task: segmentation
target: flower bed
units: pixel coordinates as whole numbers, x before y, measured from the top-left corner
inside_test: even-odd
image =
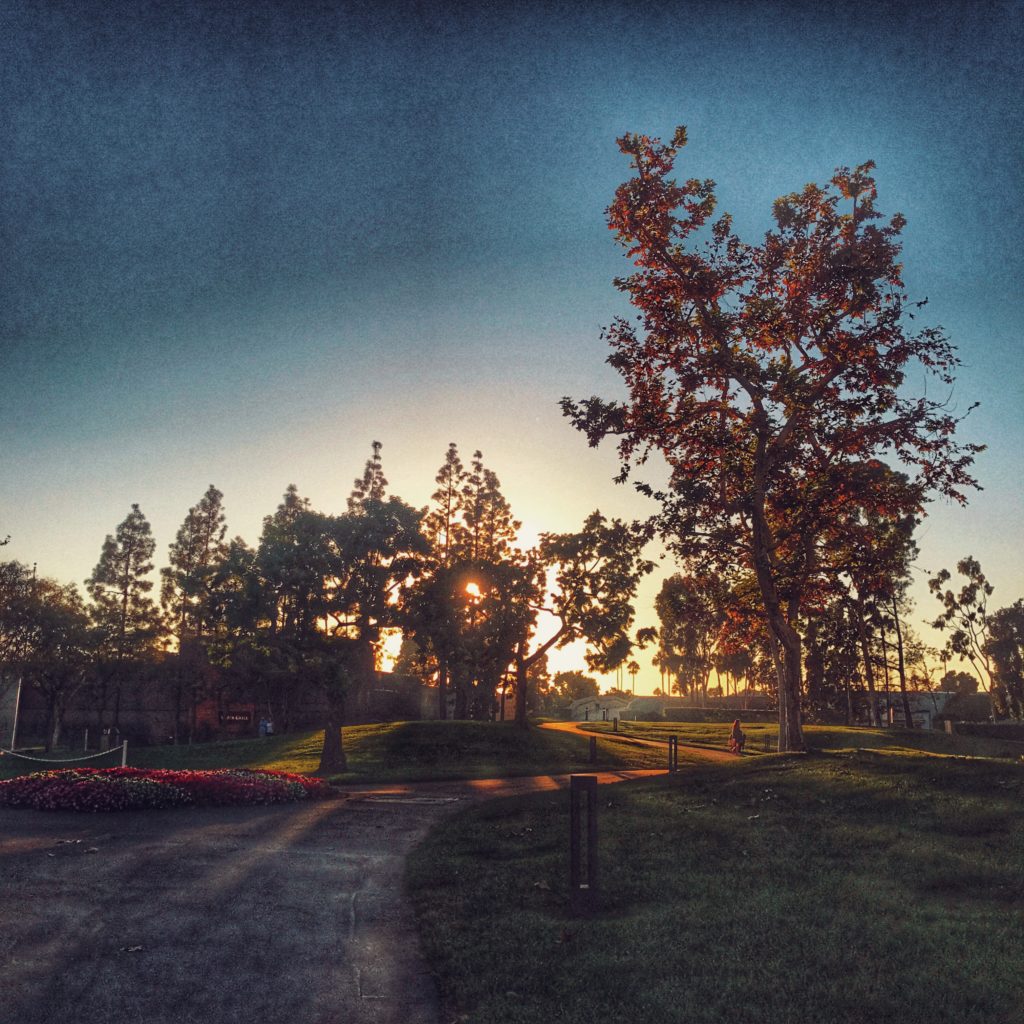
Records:
[[[21,807],[42,810],[109,811],[162,808],[186,805],[209,805],[270,804],[330,796],[331,790],[322,780],[278,771],[241,769],[190,771],[121,767],[108,769],[76,768],[40,772],[0,782],[0,806]]]

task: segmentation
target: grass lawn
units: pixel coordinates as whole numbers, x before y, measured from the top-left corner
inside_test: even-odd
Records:
[[[841,753],[760,757],[601,790],[599,804],[601,908],[592,918],[574,919],[568,908],[568,797],[564,792],[487,803],[441,825],[413,855],[407,873],[427,952],[454,1017],[470,1024],[591,1024],[596,1021],[676,1021],[697,1024],[803,1024],[820,1021],[836,1024],[1019,1024],[1024,1006],[1024,875],[1024,768],[1019,761],[979,760],[914,753],[854,750]]]
[[[877,729],[857,727],[810,725],[803,726],[807,744],[814,750],[829,751],[860,749],[886,749],[981,757],[1018,758],[1024,756],[1024,743],[995,738],[952,735],[933,730],[895,728]],[[666,741],[670,735],[678,735],[680,743],[727,748],[731,723],[623,722],[619,723],[619,735]],[[761,753],[766,738],[772,751],[777,747],[778,727],[776,723],[743,723],[742,727],[747,736],[747,753]],[[583,723],[584,730],[600,734],[611,733],[613,728],[610,722]]]
[[[588,737],[537,729],[521,730],[509,723],[451,722],[425,721],[345,727],[343,737],[351,771],[332,777],[332,781],[347,782],[475,778],[564,773],[595,768],[664,767],[666,757],[660,751],[607,737],[598,738],[598,764],[590,765]],[[323,740],[322,730],[257,739],[177,746],[129,747],[128,764],[140,767],[183,769],[266,768],[298,773],[316,772]],[[52,767],[3,756],[0,760],[0,779]],[[120,763],[120,750],[106,758],[75,763],[107,768]],[[54,752],[53,758],[72,758],[81,751]]]

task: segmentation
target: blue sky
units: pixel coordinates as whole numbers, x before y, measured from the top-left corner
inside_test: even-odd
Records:
[[[479,446],[528,528],[572,529],[593,506],[618,515],[643,514],[642,500],[612,483],[612,453],[590,451],[557,412],[560,396],[615,393],[599,331],[624,305],[611,280],[629,269],[605,224],[604,210],[628,169],[613,140],[627,130],[667,136],[682,122],[691,136],[679,173],[712,178],[740,233],[753,240],[767,227],[772,199],[847,164],[876,160],[881,210],[907,215],[904,254],[909,291],[929,298],[926,321],[945,326],[965,361],[952,402],[981,401],[963,436],[990,445],[976,465],[983,487],[966,511],[939,505],[920,532],[922,571],[976,554],[1006,605],[1024,592],[1020,523],[1024,442],[1021,286],[1021,3],[854,4],[770,3],[417,4],[257,3],[20,3],[0,1],[0,219],[5,259],[0,288],[0,532],[13,538],[4,552],[61,579],[85,580],[104,540],[136,501],[154,524],[161,559],[185,513],[212,481],[224,491],[231,531],[253,541],[290,481],[324,510],[339,510],[375,439],[381,440],[392,491],[423,505],[449,440],[467,454]],[[641,689],[657,681],[645,667]]]

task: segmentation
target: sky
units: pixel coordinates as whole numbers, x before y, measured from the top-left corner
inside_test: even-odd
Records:
[[[1022,3],[609,2],[496,4],[280,2],[0,2],[0,537],[11,535],[1,555],[38,565],[38,573],[81,584],[97,562],[104,539],[138,502],[155,530],[159,566],[185,514],[212,482],[224,492],[230,532],[252,543],[291,482],[322,511],[339,512],[376,439],[393,493],[425,506],[449,441],[485,453],[530,541],[541,530],[574,530],[592,509],[630,518],[653,512],[646,500],[614,482],[614,453],[590,448],[559,413],[559,398],[619,393],[600,330],[628,307],[612,281],[630,268],[606,224],[605,209],[630,167],[614,143],[626,131],[666,137],[684,123],[691,139],[676,168],[682,177],[712,178],[740,236],[755,242],[768,227],[772,199],[869,159],[876,161],[880,210],[905,214],[904,276],[911,295],[929,299],[923,320],[944,326],[964,361],[949,402],[959,412],[980,401],[962,426],[961,439],[988,445],[974,467],[982,488],[965,509],[937,501],[919,532],[915,627],[935,616],[926,575],[973,553],[995,587],[995,608],[1024,595],[1021,519],[1024,446],[1022,327]],[[671,564],[662,563],[639,594],[640,622],[653,622],[653,598]],[[661,681],[644,651],[636,691],[647,692]],[[555,668],[578,667],[578,650],[551,660]]]

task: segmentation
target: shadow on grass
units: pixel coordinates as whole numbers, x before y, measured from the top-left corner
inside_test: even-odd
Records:
[[[700,1024],[731,1020],[825,1020],[846,1024],[871,1020],[921,1024],[980,1024],[1014,1020],[1024,997],[1024,983],[1015,967],[1024,933],[1024,899],[1018,866],[1024,861],[1024,769],[1012,763],[900,754],[852,753],[754,758],[602,791],[599,808],[601,911],[589,920],[572,918],[568,902],[567,801],[563,794],[505,801],[463,815],[438,832],[415,854],[408,873],[426,944],[454,1011],[492,1022],[685,1019]],[[486,944],[487,964],[472,958]]]
[[[427,721],[349,726],[342,731],[350,771],[330,778],[338,782],[379,782],[497,778],[539,774],[558,774],[595,769],[662,768],[665,755],[653,749],[601,737],[598,742],[596,763],[589,760],[589,740],[584,736],[535,728],[521,729],[512,723],[454,722]],[[129,750],[129,764],[140,767],[201,770],[246,767],[312,774],[318,771],[324,732],[318,731],[253,739],[178,746],[137,747]],[[44,769],[48,766],[4,759],[0,764],[0,778]]]

